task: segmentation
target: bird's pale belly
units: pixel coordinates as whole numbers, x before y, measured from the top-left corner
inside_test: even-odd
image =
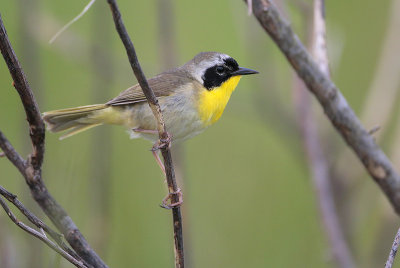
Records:
[[[189,96],[180,95],[176,97],[172,96],[166,97],[162,99],[159,99],[159,103],[162,110],[164,119],[168,133],[172,136],[173,143],[187,139],[200,133],[208,126],[205,126],[199,116],[197,111],[191,103],[191,100]],[[155,142],[158,138],[158,134],[145,133],[145,132],[139,130],[157,130],[156,120],[149,106],[145,101],[131,106],[119,107],[114,107],[117,109],[124,109],[124,117],[129,117],[129,120],[126,120],[124,125],[128,128],[132,138],[144,138]],[[138,131],[131,131],[131,129],[138,129]]]

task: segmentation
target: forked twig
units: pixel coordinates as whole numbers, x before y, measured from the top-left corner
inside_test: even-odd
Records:
[[[36,237],[42,241],[52,249],[58,253],[67,260],[71,263],[77,267],[82,268],[88,268],[82,261],[80,257],[66,245],[64,243],[62,240],[62,236],[54,231],[46,225],[41,221],[27,209],[23,206],[21,202],[17,199],[17,196],[9,192],[0,185],[0,204],[6,212],[10,219],[19,227],[28,233]],[[15,205],[28,219],[32,223],[39,228],[40,232],[30,227],[17,219],[10,209],[5,201],[1,196],[5,197],[8,201]],[[52,241],[46,236],[45,231],[50,234],[51,237],[56,240],[57,244]]]
[[[23,176],[30,189],[32,196],[42,209],[55,225],[63,234],[71,246],[75,251],[88,265],[96,267],[106,268],[107,266],[90,246],[75,224],[65,211],[49,193],[46,186],[43,181],[41,171],[44,155],[45,126],[40,113],[37,103],[20,64],[8,38],[2,19],[0,14],[0,50],[6,63],[13,80],[13,84],[19,95],[24,108],[29,126],[29,132],[33,150],[26,160],[21,157],[6,138],[0,130],[0,147],[6,156],[10,161],[20,172]]]

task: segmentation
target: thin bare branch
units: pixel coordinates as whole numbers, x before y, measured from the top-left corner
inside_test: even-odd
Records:
[[[252,15],[252,0],[247,0],[248,10],[248,14],[249,16]]]
[[[296,76],[294,82],[295,104],[297,112],[298,122],[311,173],[318,204],[323,225],[329,244],[332,255],[339,267],[347,268],[354,267],[352,258],[341,228],[335,207],[327,161],[326,157],[322,149],[322,144],[318,132],[316,121],[313,115],[312,108],[313,108],[311,96],[307,92],[303,82]],[[329,77],[329,66],[325,36],[326,37],[324,11],[324,0],[314,0],[313,11],[313,20],[308,20],[310,45],[312,55],[322,71]]]
[[[29,159],[34,169],[39,171],[43,161],[44,149],[44,137],[45,127],[37,104],[34,98],[31,90],[21,66],[13,50],[9,41],[0,14],[0,49],[14,82],[13,84],[19,94],[26,113],[30,129],[30,135],[33,147],[33,151]]]
[[[58,233],[45,224],[43,222],[27,209],[23,206],[23,205],[17,198],[17,196],[9,192],[1,186],[0,187],[0,194],[4,196],[8,201],[14,204],[29,221],[42,230],[48,233],[59,246],[65,251],[73,257],[78,260],[81,261],[81,259],[79,255],[78,255],[64,243],[63,238],[64,236]]]
[[[21,174],[24,174],[26,170],[26,162],[16,151],[1,131],[0,132],[0,148],[2,149],[4,156],[8,158],[11,163],[18,169]]]
[[[365,167],[368,172],[385,193],[398,214],[400,214],[400,177],[394,169],[390,161],[365,128],[364,128],[344,97],[334,83],[322,72],[293,31],[288,22],[283,19],[273,3],[269,0],[253,0],[253,13],[263,27],[279,47],[299,76],[304,81],[308,88],[315,96],[322,106],[326,114],[336,129],[356,154]]]
[[[160,147],[164,160],[165,168],[167,179],[168,188],[172,203],[177,203],[179,200],[179,196],[177,193],[180,191],[177,185],[169,146],[171,141],[166,129],[161,110],[156,97],[149,85],[145,76],[141,68],[132,42],[125,28],[119,9],[115,0],[107,0],[110,6],[116,28],[117,31],[124,45],[133,71],[145,95],[157,121],[157,125],[160,141],[158,143],[164,145]],[[184,267],[183,235],[182,226],[182,220],[180,206],[172,207],[175,248],[175,267]]]
[[[318,135],[317,127],[315,123],[315,119],[312,113],[311,106],[311,100],[306,94],[306,89],[300,79],[296,77],[295,84],[297,93],[296,106],[298,121],[303,142],[307,156],[314,186],[322,222],[329,244],[332,256],[339,265],[339,267],[346,268],[354,267],[353,261],[343,233],[340,224],[336,210],[330,181],[330,177],[327,160],[321,147],[321,141]]]
[[[395,257],[397,253],[400,242],[400,229],[398,229],[397,233],[394,240],[391,250],[386,263],[385,266],[385,268],[391,268],[393,264]]]
[[[0,195],[4,196],[8,200],[12,203],[33,223],[40,228],[40,232],[30,227],[17,219],[15,215],[11,211],[4,199],[0,196],[0,204],[6,212],[10,219],[19,227],[23,230],[41,240],[52,249],[58,253],[64,258],[71,263],[77,267],[82,268],[87,268],[88,266],[84,265],[80,258],[77,259],[64,249],[56,244],[48,238],[44,232],[44,229],[40,226],[45,226],[45,228],[50,229],[46,226],[34,215],[25,208],[19,201],[14,194],[9,192],[0,186]]]
[[[49,193],[40,175],[34,181],[32,177],[34,173],[30,171],[32,168],[15,150],[0,130],[0,147],[4,152],[7,158],[19,169],[21,174],[23,175],[31,190],[32,195],[36,201],[41,207],[46,214],[64,235],[66,239],[73,248],[87,263],[97,267],[108,267],[106,266],[95,266],[103,263],[97,255],[90,247],[87,242],[74,223],[64,210]],[[46,226],[41,221],[37,221],[27,214],[23,214],[35,224],[37,224],[47,232],[61,247],[65,248],[62,238],[55,232]],[[74,252],[67,250],[70,254],[74,256]]]
[[[9,40],[0,14],[0,49],[11,75],[13,79],[13,84],[19,94],[26,113],[30,131],[29,131],[33,147],[33,151],[28,157],[27,162],[18,154],[0,131],[0,146],[7,157],[18,169],[23,176],[31,191],[32,196],[55,225],[64,235],[66,239],[79,256],[87,263],[92,266],[105,268],[107,267],[87,242],[75,224],[65,211],[49,193],[42,179],[41,168],[43,162],[44,154],[45,127],[37,104],[26,78]]]
[[[50,39],[49,43],[52,44],[57,38],[60,35],[74,23],[82,17],[90,8],[94,3],[97,0],[91,0],[78,15],[69,22],[64,26]]]
[[[320,69],[326,76],[330,76],[329,66],[329,62],[327,50],[326,37],[325,14],[325,0],[314,0],[313,11],[313,26],[312,43],[311,52],[313,57]]]
[[[298,83],[302,84],[299,91],[302,95],[300,98],[299,114],[301,125],[300,127],[304,138],[304,142],[309,160],[314,185],[317,195],[321,215],[324,228],[328,238],[334,259],[341,268],[349,268],[354,267],[354,262],[342,230],[338,217],[335,206],[326,157],[322,149],[322,144],[318,134],[316,121],[312,113],[311,96],[307,93],[303,83],[297,78]],[[330,76],[329,71],[329,64],[326,40],[325,11],[325,4],[324,0],[314,0],[313,13],[311,52],[314,59],[322,72],[328,77]]]
[[[174,8],[177,2],[173,0],[157,0],[158,26],[159,65],[160,72],[176,67],[178,63],[178,59],[176,37],[176,32],[174,20],[176,17],[174,13],[175,9]],[[185,186],[183,179],[185,175],[184,143],[176,143],[173,147],[171,152],[174,166],[175,178],[182,191],[184,192]],[[191,262],[193,260],[190,258],[191,246],[190,232],[187,228],[183,230],[183,235],[185,239],[185,265],[189,267],[193,266]],[[189,208],[184,205],[181,209],[182,214],[185,219],[185,225],[190,227],[190,222],[189,213],[186,213]]]

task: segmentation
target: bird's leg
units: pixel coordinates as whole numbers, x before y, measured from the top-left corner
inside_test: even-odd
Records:
[[[172,208],[180,206],[183,202],[183,196],[181,191],[178,187],[178,189],[176,192],[168,193],[167,195],[162,201],[161,207],[167,209],[172,209]],[[153,145],[152,152],[157,162],[163,171],[166,178],[166,174],[165,167],[160,159],[157,151],[168,146],[168,149],[171,145],[171,137],[167,132],[166,138],[162,138],[159,140]],[[172,202],[172,198],[174,195],[178,195],[178,201],[176,202]],[[168,200],[170,200],[170,204],[168,204]]]
[[[158,151],[163,148],[167,148],[166,147],[170,148],[171,144],[171,137],[167,132],[167,134],[166,138],[162,138],[157,141],[153,146],[151,150],[153,155],[154,156],[157,163],[161,169],[164,174],[164,175],[166,179],[166,174],[165,167],[159,156],[159,155]],[[183,198],[181,190],[178,188],[177,192],[170,193],[162,200],[162,204],[160,206],[167,209],[171,209],[175,207],[180,206],[183,202]],[[158,134],[158,131],[152,130],[148,130],[136,128],[131,131],[142,133],[151,134]],[[174,203],[172,201],[172,196],[174,195],[178,195],[178,201]],[[168,200],[171,200],[169,205]]]
[[[165,167],[159,156],[158,151],[158,149],[154,149],[154,146],[151,151],[152,151],[153,156],[154,156],[157,163],[163,172],[165,177],[166,177]]]
[[[162,148],[166,148],[164,147],[169,146],[170,148],[171,141],[171,137],[168,135],[166,139],[161,139],[156,142],[153,146],[151,150],[158,164],[166,177],[166,174],[165,167],[159,156],[158,151]]]
[[[133,128],[132,131],[135,132],[147,134],[158,134],[158,131],[156,130],[150,130],[137,128]]]
[[[166,174],[164,165],[159,156],[158,151],[161,147],[162,148],[159,144],[160,144],[160,142],[156,142],[153,146],[151,150],[154,157],[157,163],[166,177]],[[141,129],[139,128],[133,128],[132,131],[134,132],[148,134],[154,134],[154,135],[158,134],[158,131],[156,130]]]
[[[161,207],[167,209],[172,209],[172,208],[180,206],[183,202],[183,195],[180,188],[177,188],[179,189],[175,192],[169,193],[162,201]],[[174,203],[172,203],[172,196],[174,195],[178,195],[178,201]],[[171,200],[171,203],[169,204],[168,205],[168,200]]]
[[[172,139],[170,135],[167,132],[166,138],[162,138],[156,142],[153,146],[152,151],[156,151],[160,149],[165,148],[167,145],[169,149],[170,148]],[[150,130],[137,128],[133,128],[132,131],[135,132],[147,134],[158,134],[158,131],[156,130]]]

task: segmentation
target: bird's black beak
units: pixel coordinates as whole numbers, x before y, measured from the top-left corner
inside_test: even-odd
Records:
[[[239,69],[231,73],[233,76],[244,75],[256,74],[260,72],[254,70],[242,67],[239,67]]]

